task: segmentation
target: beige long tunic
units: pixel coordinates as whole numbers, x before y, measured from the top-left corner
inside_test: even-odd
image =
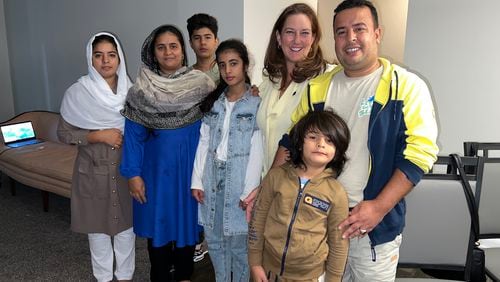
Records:
[[[85,233],[104,233],[112,236],[127,229],[132,227],[132,199],[128,191],[127,181],[119,174],[119,165],[121,158],[121,150],[102,143],[88,143],[86,136],[90,131],[75,127],[61,118],[58,127],[58,138],[65,143],[78,146],[78,154],[74,166],[71,197],[71,228],[74,232]]]

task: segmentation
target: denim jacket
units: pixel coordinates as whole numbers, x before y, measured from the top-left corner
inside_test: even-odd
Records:
[[[199,224],[209,228],[214,228],[215,208],[223,208],[223,231],[225,236],[240,235],[248,233],[248,227],[245,218],[245,213],[238,205],[245,183],[245,179],[251,145],[252,134],[258,129],[256,122],[256,114],[261,98],[252,96],[248,90],[242,98],[238,100],[235,104],[231,115],[229,127],[229,137],[227,149],[226,174],[225,180],[224,205],[216,207],[216,195],[215,191],[217,183],[215,183],[216,167],[214,163],[216,156],[216,150],[221,141],[224,118],[226,113],[225,103],[226,99],[226,95],[221,95],[212,108],[203,118],[203,122],[210,127],[210,140],[202,178],[205,196],[205,203],[199,206]]]

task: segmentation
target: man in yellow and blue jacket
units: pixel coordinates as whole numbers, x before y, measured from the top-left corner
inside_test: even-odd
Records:
[[[405,224],[405,208],[404,197],[431,167],[437,158],[438,148],[436,143],[437,129],[432,100],[427,85],[416,75],[378,56],[381,33],[376,9],[371,2],[364,0],[348,0],[341,3],[335,10],[333,26],[336,52],[340,65],[333,70],[310,81],[309,86],[292,118],[294,123],[311,110],[332,109],[345,119],[351,131],[351,142],[347,155],[349,160],[343,173],[339,176],[339,180],[346,189],[349,199],[350,215],[337,228],[343,229],[343,237],[350,240],[349,256],[343,281],[393,281],[395,277],[403,228]]]

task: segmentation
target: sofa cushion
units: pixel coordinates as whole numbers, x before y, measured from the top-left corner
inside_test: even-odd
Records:
[[[40,175],[70,183],[72,179],[73,168],[77,152],[77,146],[69,146],[61,143],[57,143],[50,141],[46,141],[39,144],[21,147],[22,148],[8,149],[1,153],[0,162],[9,167],[17,167],[21,170],[29,172],[35,180],[39,174]]]

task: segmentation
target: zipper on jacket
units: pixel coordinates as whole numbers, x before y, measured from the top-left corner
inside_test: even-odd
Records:
[[[284,271],[286,255],[287,253],[288,247],[290,240],[292,228],[295,220],[298,209],[299,204],[303,194],[303,192],[306,186],[309,182],[309,180],[305,183],[303,187],[301,187],[300,177],[298,180],[299,182],[299,191],[296,200],[292,215],[288,229],[287,234],[285,246],[283,252],[281,264],[280,276],[283,275]]]
[[[374,167],[373,166],[373,158],[370,147],[370,141],[372,138],[373,126],[369,127],[369,128],[367,144],[369,152],[370,159],[369,160],[370,172],[369,170],[368,181],[372,176]],[[374,124],[383,110],[385,109],[386,105],[390,102],[392,94],[392,77],[391,79],[388,98],[386,102],[380,109],[377,113],[373,120],[372,124]],[[395,116],[395,109],[394,111],[394,118]]]
[[[369,128],[367,144],[369,150],[369,154],[370,158],[369,161],[370,169],[368,177],[368,180],[372,177],[374,169],[373,162],[373,158],[370,147],[370,141],[372,138],[373,126]],[[373,120],[373,125],[381,113],[385,108],[388,103],[392,100],[392,88],[393,80],[391,76],[391,78],[388,98],[386,102],[377,113],[374,119]],[[395,101],[397,101],[399,84],[399,79],[396,70],[394,70],[396,85]],[[371,244],[372,261],[376,261],[376,253],[374,248],[374,244]],[[393,103],[393,118],[395,121],[396,117],[396,103]],[[370,234],[367,235],[370,237],[371,240]]]
[[[396,71],[394,70],[395,79],[396,85],[395,93],[395,97],[393,105],[393,120],[396,120],[397,104],[398,95],[399,81],[398,75]],[[391,93],[392,91],[392,80],[391,82]]]
[[[375,247],[371,242],[370,244],[371,251],[372,261],[375,262],[376,262],[376,254]]]

